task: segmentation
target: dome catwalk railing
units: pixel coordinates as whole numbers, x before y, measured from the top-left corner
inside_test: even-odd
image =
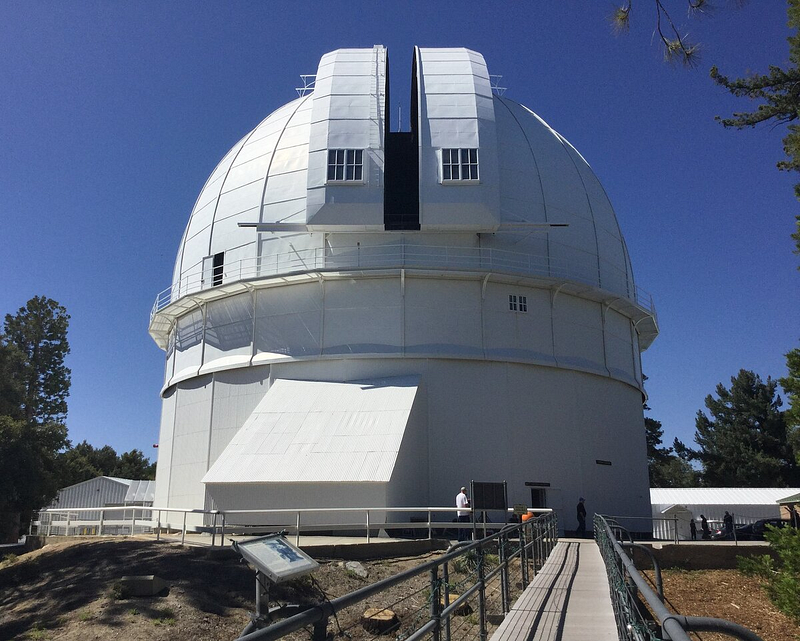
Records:
[[[466,271],[493,272],[571,281],[610,291],[632,302],[653,316],[656,314],[652,296],[640,287],[631,287],[626,271],[585,252],[586,261],[594,264],[581,270],[574,267],[574,262],[543,255],[482,247],[415,245],[404,243],[371,246],[362,244],[352,247],[314,248],[238,260],[215,268],[198,263],[186,271],[180,280],[157,295],[151,313],[151,321],[156,314],[182,297],[223,285],[244,281],[309,272],[411,268],[451,271]],[[580,251],[572,247],[562,246],[573,252]]]

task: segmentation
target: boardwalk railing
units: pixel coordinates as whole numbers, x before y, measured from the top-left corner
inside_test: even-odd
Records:
[[[332,618],[335,625],[333,631],[349,636],[347,631],[361,625],[364,601],[383,610],[390,610],[399,617],[393,627],[382,632],[405,641],[432,639],[436,641],[485,641],[510,610],[514,601],[541,567],[557,542],[558,525],[555,513],[549,512],[518,524],[494,525],[502,529],[479,540],[455,544],[442,556],[337,598],[325,601],[291,617],[270,625],[265,621],[253,621],[245,628],[240,639],[248,641],[273,641],[298,630],[308,628],[314,641],[325,641]]]
[[[665,638],[674,641],[689,641],[689,632],[707,631],[716,632],[747,641],[763,641],[758,635],[746,628],[728,620],[705,617],[683,616],[669,611],[665,605],[663,594],[656,593],[647,581],[639,572],[624,550],[623,545],[633,546],[632,541],[626,544],[619,542],[618,537],[628,533],[613,518],[595,514],[594,521],[594,531],[596,540],[605,563],[618,631],[619,639],[627,641],[660,641]],[[655,563],[657,582],[660,590],[660,571]]]
[[[225,545],[225,535],[240,534],[256,534],[281,531],[293,534],[299,546],[301,534],[317,534],[333,531],[363,534],[368,544],[376,531],[397,532],[407,538],[430,538],[452,535],[461,530],[468,530],[468,539],[485,537],[488,531],[500,527],[497,523],[485,522],[480,513],[476,516],[476,523],[451,520],[459,509],[455,507],[407,507],[297,508],[247,510],[209,510],[152,506],[142,507],[122,506],[76,508],[50,508],[39,511],[30,523],[29,535],[64,536],[155,534],[158,539],[164,533],[180,532],[182,544],[188,532],[211,534],[211,545]],[[551,509],[529,508],[528,513],[532,515],[550,513]]]

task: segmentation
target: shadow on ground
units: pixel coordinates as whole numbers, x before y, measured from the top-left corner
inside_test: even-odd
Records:
[[[131,540],[90,541],[63,547],[45,548],[0,570],[0,639],[15,638],[36,627],[47,629],[58,627],[61,618],[66,614],[82,610],[100,599],[107,598],[106,606],[96,620],[108,626],[117,627],[125,624],[124,616],[133,610],[131,600],[115,598],[114,583],[123,576],[155,574],[166,580],[171,589],[182,593],[190,605],[203,612],[225,617],[232,608],[252,608],[253,572],[234,555],[198,548],[180,548],[162,543]],[[169,618],[172,614],[158,597],[134,599],[137,613],[154,620]]]

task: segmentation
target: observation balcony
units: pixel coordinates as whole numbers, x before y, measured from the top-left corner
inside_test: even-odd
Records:
[[[592,267],[576,268],[575,261],[560,260],[551,256],[484,247],[415,245],[404,243],[369,245],[362,244],[354,247],[313,248],[244,259],[228,263],[220,268],[205,267],[199,263],[185,271],[182,279],[158,294],[151,309],[149,331],[159,347],[166,348],[169,333],[178,317],[203,303],[264,286],[320,279],[326,275],[407,271],[426,274],[447,272],[453,275],[477,275],[487,278],[494,276],[515,279],[518,283],[551,288],[601,302],[632,319],[638,331],[641,349],[646,349],[658,334],[657,316],[652,296],[640,287],[631,285],[627,274],[616,266],[587,253],[583,264]]]

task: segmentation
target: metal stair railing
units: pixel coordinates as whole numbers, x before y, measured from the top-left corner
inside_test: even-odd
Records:
[[[606,567],[619,638],[626,641],[664,640],[679,641],[689,641],[689,632],[705,631],[721,633],[745,641],[764,641],[750,630],[729,620],[706,617],[683,616],[669,611],[663,602],[663,592],[657,595],[637,569],[622,547],[639,547],[631,541],[621,544],[613,532],[614,528],[621,529],[612,518],[597,514],[594,518],[595,537]],[[660,588],[660,569],[655,559],[651,554],[656,572],[657,582]],[[655,619],[652,626],[650,612]]]
[[[516,591],[520,593],[526,588],[531,571],[535,574],[558,542],[558,527],[556,513],[550,512],[517,524],[510,524],[482,539],[455,544],[442,556],[332,600],[327,600],[293,616],[256,630],[252,621],[238,638],[243,641],[274,641],[303,628],[312,627],[312,641],[323,641],[327,638],[329,621],[333,617],[342,634],[347,634],[337,615],[347,608],[370,599],[416,576],[428,574],[427,599],[402,630],[392,630],[393,636],[404,641],[416,641],[429,638],[435,641],[465,641],[472,639],[487,640],[494,617],[501,618],[510,611],[512,594]],[[453,617],[471,601],[477,600],[477,616],[469,623],[455,621]],[[451,583],[457,563],[470,568],[466,579],[456,584]],[[455,588],[459,595],[450,603],[450,595],[455,596]],[[493,567],[495,551],[498,566]]]

